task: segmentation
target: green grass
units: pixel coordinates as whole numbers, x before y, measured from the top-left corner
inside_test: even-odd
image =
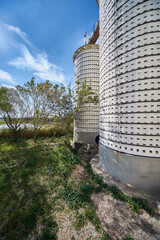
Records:
[[[124,240],[134,240],[130,234],[126,234]]]
[[[80,180],[79,182],[68,182],[68,184],[59,190],[59,197],[63,200],[64,200],[67,205],[71,210],[75,211],[75,214],[76,220],[74,224],[75,229],[80,229],[89,221],[91,222],[94,227],[95,225],[95,230],[101,234],[103,238],[101,239],[110,239],[109,235],[108,234],[104,232],[103,228],[101,226],[100,220],[96,212],[96,207],[92,201],[91,198],[92,193],[94,193],[96,188],[97,187],[95,182],[90,179],[90,175],[88,175],[88,179],[84,180]],[[103,237],[107,236],[107,238]]]
[[[53,213],[57,203],[57,198],[52,196],[58,189],[58,188],[66,185],[66,180],[70,174],[74,165],[80,162],[80,158],[72,152],[65,145],[61,143],[56,147],[48,145],[44,140],[39,140],[35,145],[32,140],[15,143],[6,143],[1,141],[0,150],[0,220],[0,239],[12,240],[26,239],[31,232],[35,232],[37,239],[57,239],[56,234],[58,229],[54,217]],[[38,224],[43,227],[39,231]]]
[[[101,240],[110,240],[110,237],[107,232],[103,231],[103,234]]]
[[[94,173],[89,160],[84,164],[78,155],[64,144],[64,136],[56,138],[49,138],[43,139],[39,138],[36,144],[31,140],[23,140],[15,142],[1,140],[0,143],[0,227],[0,239],[8,240],[30,239],[32,235],[41,240],[57,239],[57,235],[58,227],[54,217],[55,213],[63,211],[66,205],[76,218],[72,226],[77,230],[81,229],[89,220],[94,225],[96,230],[100,235],[102,240],[109,240],[110,238],[107,232],[104,231],[101,225],[100,220],[96,212],[96,207],[90,198],[93,193],[98,193],[103,191],[110,194],[114,198],[127,203],[133,213],[140,213],[142,208],[149,213],[151,212],[146,199],[138,199],[127,196],[115,187],[107,185],[100,176]],[[78,163],[84,166],[87,177],[85,180],[74,181],[74,179],[68,180],[74,168]],[[126,235],[126,239],[132,239],[130,235]]]
[[[56,234],[58,229],[57,224],[53,219],[53,218],[49,216],[50,217],[44,217],[41,222],[45,227],[43,228],[42,229],[40,233],[39,239],[42,240],[56,240],[57,238]]]
[[[5,121],[4,120],[0,120],[0,125],[4,125],[5,123]]]
[[[96,231],[102,233],[102,239],[111,239],[107,232],[105,232],[101,226],[100,220],[96,212],[96,207],[93,203],[90,196],[94,193],[99,193],[103,191],[104,192],[108,193],[115,199],[128,203],[131,211],[135,214],[140,214],[142,208],[144,210],[151,215],[151,210],[146,199],[139,199],[131,197],[125,194],[114,186],[110,186],[104,182],[102,178],[97,174],[93,172],[90,162],[90,160],[88,160],[84,167],[85,167],[86,173],[88,174],[88,178],[84,180],[80,180],[79,182],[73,182],[69,183],[65,186],[59,190],[59,197],[66,202],[66,203],[71,210],[75,211],[76,220],[73,226],[77,229],[81,229],[89,220],[95,227]],[[132,239],[130,235],[126,235],[126,239]]]

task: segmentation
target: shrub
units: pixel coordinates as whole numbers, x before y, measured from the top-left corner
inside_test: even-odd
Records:
[[[43,128],[37,131],[37,138],[46,137],[59,137],[63,136],[67,134],[66,129],[64,125],[58,123],[50,127]],[[32,129],[26,129],[24,130],[18,130],[17,133],[17,138],[19,139],[23,138],[25,139],[29,139],[34,137],[34,130]],[[13,138],[13,135],[11,131],[7,129],[4,129],[4,130],[0,132],[0,139],[4,139],[9,138],[9,139]],[[72,133],[73,131],[72,126],[69,130],[69,133]]]

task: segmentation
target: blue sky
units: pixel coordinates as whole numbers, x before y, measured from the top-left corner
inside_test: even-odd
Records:
[[[38,82],[49,80],[54,83],[62,83],[66,84],[71,82],[73,87],[74,77],[74,66],[72,62],[72,56],[75,50],[84,44],[84,35],[86,31],[90,35],[94,25],[98,19],[98,8],[96,0],[15,0],[0,0],[0,85],[7,86],[14,86],[18,84],[22,85],[33,77],[33,75]]]

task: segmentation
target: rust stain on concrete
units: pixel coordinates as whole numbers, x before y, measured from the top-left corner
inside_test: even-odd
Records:
[[[119,161],[119,153],[120,152],[116,151],[117,160],[117,164]]]

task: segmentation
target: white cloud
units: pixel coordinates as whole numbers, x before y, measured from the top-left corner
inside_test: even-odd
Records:
[[[33,71],[34,76],[40,77],[43,80],[51,80],[49,81],[64,83],[65,79],[65,76],[61,68],[50,62],[49,63],[48,57],[46,53],[37,53],[31,54],[31,53],[27,48],[26,46],[22,45],[21,44],[21,48],[22,56],[14,59],[10,61],[9,62],[8,64],[17,68],[20,69],[26,70]]]
[[[15,38],[11,38],[10,33],[6,27],[5,26],[5,25],[0,22],[0,53],[4,53],[2,54],[6,53],[5,54],[9,52],[14,48],[16,47],[16,43],[14,39]]]
[[[0,79],[6,80],[10,81],[12,79],[10,75],[8,75],[10,74],[0,69]]]
[[[17,89],[13,86],[7,85],[6,84],[2,84],[1,86],[0,84],[0,88],[3,87],[8,88]]]
[[[35,76],[39,77],[44,80],[49,80],[53,82],[55,82],[64,83],[65,81],[65,79],[64,74],[56,72],[51,70],[52,71],[44,72],[35,72],[34,75]]]
[[[11,59],[8,63],[8,65],[13,66],[18,69],[32,71],[34,76],[36,76],[42,79],[43,80],[49,80],[53,82],[65,83],[66,77],[64,74],[62,69],[53,63],[52,63],[48,60],[48,56],[46,53],[42,53],[31,43],[27,34],[19,28],[18,27],[6,24],[1,24],[3,29],[3,32],[7,34],[7,35],[6,39],[10,39],[9,42],[14,43],[13,45],[18,51],[19,52],[20,50],[20,56],[16,58]],[[13,34],[18,35],[21,39],[25,45],[20,40],[19,42],[12,36]],[[9,81],[12,81],[11,77]],[[5,42],[3,38],[3,42]]]
[[[10,74],[0,69],[0,79],[4,81],[6,81],[13,84],[16,84],[16,82],[12,80],[12,78]]]
[[[26,33],[24,32],[19,28],[11,25],[5,24],[3,25],[9,30],[15,33],[25,42],[30,45],[32,45],[31,42],[30,42],[28,37]]]

